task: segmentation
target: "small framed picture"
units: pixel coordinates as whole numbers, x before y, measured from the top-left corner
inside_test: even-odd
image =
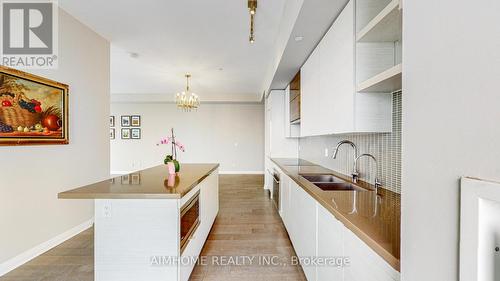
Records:
[[[131,130],[131,138],[134,139],[141,139],[141,129],[139,128],[134,128],[132,129]]]
[[[131,121],[131,117],[129,116],[121,116],[121,126],[124,127],[130,127]]]
[[[110,139],[113,140],[115,139],[115,128],[110,128]]]
[[[126,174],[128,175],[122,175],[121,178],[121,184],[124,185],[130,185],[130,175]]]
[[[115,116],[110,116],[109,123],[110,121],[110,127],[115,127]]]
[[[130,129],[126,128],[122,128],[121,131],[121,139],[130,139],[131,137],[130,133],[131,133]]]
[[[130,175],[130,181],[132,185],[140,185],[141,183],[141,177],[140,173],[134,173]]]
[[[131,126],[134,127],[140,127],[141,125],[141,116],[137,115],[133,115],[132,117],[131,115]]]

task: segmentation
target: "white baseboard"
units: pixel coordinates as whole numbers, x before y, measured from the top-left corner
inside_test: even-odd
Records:
[[[247,174],[256,175],[260,175],[264,174],[264,171],[219,171],[219,174]]]
[[[89,228],[93,225],[94,220],[93,218],[63,233],[24,252],[6,261],[0,265],[0,277],[40,255],[54,247],[75,236],[76,235]]]

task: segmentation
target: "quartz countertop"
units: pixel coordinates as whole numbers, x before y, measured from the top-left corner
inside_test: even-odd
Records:
[[[107,180],[59,193],[57,198],[66,199],[180,199],[197,185],[215,170],[219,167],[219,164],[181,164],[181,168],[178,175],[169,176],[167,165],[161,165],[129,174],[120,176]]]
[[[303,160],[292,158],[271,158],[272,161],[284,172],[326,209],[355,234],[397,271],[400,271],[400,219],[401,207],[400,194],[395,193],[379,187],[379,196],[375,196],[374,187],[370,184],[360,181],[355,184],[368,190],[366,191],[324,191],[319,188],[301,176],[303,174],[331,174],[340,178],[348,182],[351,182],[350,178],[329,169],[323,167]]]

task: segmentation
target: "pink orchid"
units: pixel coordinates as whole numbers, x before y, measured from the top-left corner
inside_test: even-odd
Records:
[[[168,144],[170,143],[171,139],[170,137],[166,137],[162,139],[161,138],[160,143],[157,143],[157,146],[161,145]]]
[[[172,154],[167,156],[169,156],[175,160],[177,156],[177,148],[178,148],[183,152],[185,152],[185,146],[181,143],[177,141],[176,141],[173,129],[172,127],[171,132],[171,136],[167,136],[161,139],[160,142],[156,144],[157,146],[167,144],[171,144],[172,152]]]
[[[175,145],[183,152],[185,152],[185,147],[182,143],[178,142],[176,142]]]

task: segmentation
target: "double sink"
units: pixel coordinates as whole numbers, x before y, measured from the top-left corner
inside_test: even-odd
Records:
[[[322,190],[325,191],[368,191],[363,188],[343,180],[330,174],[300,174],[303,178],[312,183]]]

